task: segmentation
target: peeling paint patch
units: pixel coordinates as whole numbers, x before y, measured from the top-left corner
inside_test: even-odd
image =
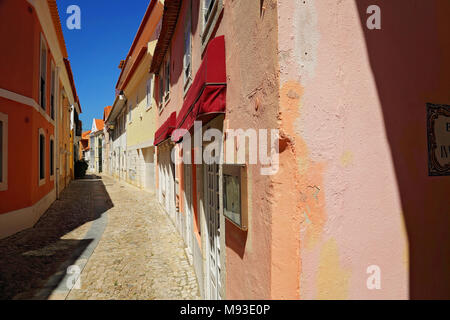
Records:
[[[305,220],[307,224],[311,224],[311,221],[308,216],[309,212],[310,212],[310,209],[307,205],[306,207],[306,211],[305,210],[304,213]],[[305,212],[308,211],[308,215],[307,212]]]
[[[348,167],[353,161],[353,153],[350,151],[345,151],[341,156],[340,160],[343,167]]]
[[[315,72],[317,64],[317,50],[320,37],[317,26],[318,20],[314,1],[309,0],[305,1],[300,1],[298,6],[295,9],[295,19],[294,17],[296,34],[295,39],[295,49],[294,49],[296,61],[300,67],[300,73],[303,84],[307,84],[308,81],[315,76]]]
[[[321,300],[340,300],[348,298],[348,285],[350,277],[350,271],[342,267],[340,263],[338,248],[336,241],[334,239],[330,239],[324,243],[321,249],[319,266],[317,276],[317,298]]]
[[[321,237],[326,220],[325,209],[325,197],[319,186],[323,184],[323,175],[325,164],[312,161],[309,156],[309,151],[304,140],[299,134],[295,124],[301,116],[302,107],[301,100],[303,93],[303,88],[299,82],[295,81],[288,81],[282,87],[280,93],[280,113],[279,117],[282,123],[281,130],[284,136],[290,137],[288,141],[289,149],[292,153],[297,165],[296,172],[289,172],[288,179],[295,179],[295,189],[297,190],[295,202],[299,208],[298,214],[302,219],[301,224],[306,223],[300,230],[303,230],[302,239],[304,248],[312,248]]]

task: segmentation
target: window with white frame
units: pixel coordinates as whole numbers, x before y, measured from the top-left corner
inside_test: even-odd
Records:
[[[165,66],[165,73],[164,77],[165,81],[164,90],[164,98],[165,102],[167,102],[169,98],[170,90],[170,56],[167,56],[167,58]]]
[[[8,129],[8,115],[4,114],[5,113],[0,113],[0,191],[7,190],[8,186]]]
[[[159,75],[159,108],[161,109],[163,108],[164,96],[164,68],[162,65]]]
[[[148,80],[147,79],[146,88],[146,107],[148,110],[151,106],[152,102],[152,96],[151,98],[152,90],[152,76],[151,74]]]
[[[183,60],[184,68],[184,85],[185,91],[191,80],[191,46],[191,8],[189,7],[187,14],[184,35],[184,62]]]
[[[51,68],[51,80],[50,87],[51,85],[50,94],[50,115],[52,119],[55,119],[55,114],[56,94],[56,70],[53,62],[52,61]]]
[[[129,103],[128,108],[128,122],[131,122],[132,120],[132,107],[131,103]]]
[[[46,92],[47,70],[47,47],[43,36],[41,36],[40,53],[40,68],[39,89],[39,100],[41,108],[46,109]]]
[[[54,159],[55,155],[54,148],[55,150],[54,143],[54,139],[52,136],[50,139],[49,151],[50,169],[50,176],[53,177],[54,175],[55,163]]]
[[[39,185],[41,185],[45,183],[45,134],[43,128],[39,129],[39,166],[38,170],[39,174]]]
[[[209,18],[210,17],[214,7],[216,0],[204,0],[203,13],[204,18],[204,22],[205,24],[208,22]]]
[[[65,94],[63,90],[61,90],[60,93],[60,98],[59,111],[58,111],[60,115],[60,120],[64,119],[63,118],[63,106],[64,98]]]

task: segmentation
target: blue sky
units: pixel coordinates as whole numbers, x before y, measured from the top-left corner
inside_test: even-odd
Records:
[[[118,67],[120,60],[125,59],[150,0],[57,0],[60,17],[69,57],[71,64],[77,91],[82,109],[81,119],[83,123],[83,131],[90,130],[93,118],[103,118],[103,108],[114,103],[115,87],[120,71]],[[76,5],[80,7],[81,13],[81,30],[71,30],[67,28],[66,22],[70,15],[65,12],[70,5]]]

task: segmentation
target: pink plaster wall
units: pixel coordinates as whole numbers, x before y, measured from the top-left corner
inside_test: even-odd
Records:
[[[449,237],[448,192],[450,185],[448,177],[432,178],[427,176],[425,102],[450,104],[449,79],[443,77],[441,70],[449,70],[449,23],[442,12],[449,12],[449,3],[445,1],[362,1],[308,0],[302,1],[278,0],[281,129],[287,134],[286,140],[292,155],[285,159],[295,164],[292,174],[300,180],[288,198],[296,201],[295,213],[286,221],[296,222],[300,218],[299,228],[300,242],[292,251],[299,250],[301,270],[298,276],[299,297],[305,299],[398,299],[421,297],[448,297]],[[370,31],[365,27],[366,7],[377,3],[382,9],[382,30]],[[381,269],[381,290],[368,290],[366,268],[377,264]],[[274,238],[283,236],[274,229]],[[285,181],[286,186],[292,186],[292,181]]]

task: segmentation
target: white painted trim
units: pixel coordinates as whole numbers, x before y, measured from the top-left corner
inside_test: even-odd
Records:
[[[128,146],[127,149],[128,151],[132,151],[133,150],[146,148],[153,147],[154,141],[154,139],[150,139],[146,141],[138,144],[136,144],[132,146]]]
[[[37,143],[38,149],[38,185],[41,186],[45,184],[46,178],[46,151],[45,153],[46,145],[46,141],[47,141],[44,130],[41,128],[39,128],[38,137],[38,145]],[[42,180],[40,177],[41,159],[40,136],[43,135],[44,137],[44,151],[43,155],[44,167],[43,165],[44,173],[44,177]]]
[[[55,188],[33,205],[29,207],[20,209],[6,213],[0,214],[0,239],[4,238],[26,229],[33,227],[39,219],[56,199],[56,192]]]
[[[75,101],[74,92],[72,92],[69,77],[63,59],[64,59],[61,46],[60,48],[57,32],[51,16],[50,9],[47,1],[27,0],[34,8],[38,19],[42,28],[42,33],[44,34],[47,41],[47,47],[51,54],[57,66],[61,68],[60,78],[64,86],[69,89],[68,95],[69,103],[74,105]]]
[[[51,135],[49,141],[49,168],[50,180],[53,181],[55,180],[55,173],[56,167],[55,168],[56,160],[55,162],[56,155],[56,151],[55,153],[56,148],[55,139],[53,135]],[[53,173],[52,175],[51,160],[51,143],[53,140]]]
[[[44,111],[34,99],[5,89],[0,88],[0,97],[10,100],[14,101],[21,104],[26,105],[33,108],[43,116],[47,121],[53,125],[55,125],[55,121]]]
[[[149,77],[146,82],[146,106],[145,110],[147,111],[147,110],[151,109],[153,100],[152,97],[153,90],[154,86],[152,82],[153,82],[153,74],[150,74]]]
[[[47,111],[47,100],[48,76],[47,72],[48,66],[47,64],[48,60],[48,48],[45,37],[41,32],[40,37],[40,41],[39,54],[40,60],[39,71],[39,101],[38,105],[45,111]],[[41,77],[43,72],[45,72],[45,82],[44,101],[45,105],[46,106],[42,107],[41,102],[42,99],[41,94]],[[46,52],[45,59],[45,70],[42,70],[42,54],[44,47]]]
[[[206,48],[214,30],[219,17],[223,9],[223,0],[215,0],[215,4],[214,4],[209,17],[206,22],[204,18],[205,5],[205,1],[203,0],[201,6],[201,23],[202,27],[201,38],[202,48],[201,52],[203,53]]]
[[[2,170],[3,178],[1,182],[0,180],[0,191],[3,191],[8,190],[8,115],[3,113],[0,113],[0,120],[3,124],[2,125],[2,132],[3,130],[2,137],[3,137],[2,146],[3,147],[2,154],[3,159],[2,160]]]
[[[132,111],[133,107],[131,101],[128,105],[128,115],[127,113],[128,117],[127,117],[128,119],[127,120],[128,124],[131,124],[132,122]]]

